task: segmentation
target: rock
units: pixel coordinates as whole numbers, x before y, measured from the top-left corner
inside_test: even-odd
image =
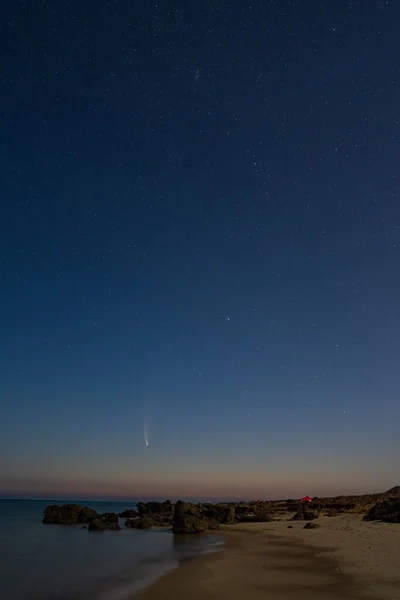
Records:
[[[293,525],[290,525],[286,528],[291,529],[293,528]]]
[[[396,523],[400,523],[400,499],[394,498],[385,501],[379,502],[372,507],[369,511],[364,517],[364,521],[373,521],[380,520],[385,522]]]
[[[173,533],[177,534],[186,533],[200,533],[206,531],[208,524],[205,520],[193,515],[188,514],[186,515],[182,515],[174,516],[173,529]]]
[[[126,527],[131,528],[135,527],[135,523],[137,522],[138,518],[128,518],[127,520],[126,518],[125,525]]]
[[[88,530],[91,531],[104,531],[106,528],[106,522],[101,519],[93,519],[89,525]]]
[[[202,507],[204,514],[208,519],[215,520],[219,523],[226,524],[235,522],[235,505],[217,504],[214,505],[210,504],[208,505],[203,505]]]
[[[175,503],[174,514],[174,518],[177,516],[189,515],[198,517],[199,515],[199,507],[192,503],[185,502],[178,500],[176,504]]]
[[[322,527],[318,524],[313,522],[309,522],[304,525],[303,529],[314,529]]]
[[[119,512],[119,517],[124,518],[133,518],[139,516],[139,512],[134,509],[129,509],[120,513]]]
[[[292,518],[291,520],[303,520],[310,521],[315,519],[318,518],[318,512],[315,510],[310,509],[306,506],[303,506]]]
[[[396,486],[388,490],[385,494],[390,495],[400,495],[400,486]]]
[[[72,504],[58,505],[50,505],[45,508],[42,522],[45,524],[56,524],[69,525],[85,523],[90,523],[91,521],[99,516],[96,511],[86,506],[82,506],[70,503]]]
[[[149,529],[155,525],[155,522],[149,517],[144,517],[136,520],[132,526],[133,527],[139,529]]]
[[[111,523],[118,523],[118,515],[115,513],[105,513],[101,515],[101,516],[104,521]]]
[[[207,527],[207,529],[212,531],[219,530],[220,530],[220,525],[218,521],[214,519],[211,519],[206,523]]]
[[[173,532],[178,534],[181,533],[201,533],[211,528],[214,529],[219,528],[219,523],[214,519],[208,519],[206,516],[206,510],[204,506],[180,501],[178,501],[175,505],[173,520]]]
[[[112,531],[120,531],[121,529],[119,523],[111,523],[108,529]]]
[[[140,502],[136,505],[140,516],[142,516],[154,513],[168,513],[173,515],[174,505],[168,500],[164,502]]]

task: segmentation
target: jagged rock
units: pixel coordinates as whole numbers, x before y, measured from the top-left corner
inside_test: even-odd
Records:
[[[93,519],[89,525],[88,530],[91,531],[104,531],[106,528],[106,522],[101,519]]]
[[[139,512],[134,509],[129,509],[119,513],[119,517],[124,518],[133,518],[139,516]]]
[[[125,524],[126,527],[130,528],[134,528],[136,523],[138,519],[138,517],[134,518],[130,518],[126,519]]]
[[[104,521],[112,523],[118,523],[118,515],[115,513],[105,513],[101,515]]]
[[[173,528],[173,533],[199,533],[207,531],[207,523],[205,520],[193,515],[187,514],[189,515],[182,515],[174,517]]]
[[[133,527],[139,529],[149,529],[155,525],[155,523],[153,519],[149,517],[144,517],[136,520],[132,526]]]
[[[393,498],[385,501],[379,502],[369,510],[369,511],[364,517],[364,521],[373,521],[380,520],[385,522],[396,523],[400,523],[400,499]]]
[[[311,521],[317,518],[318,518],[318,512],[314,510],[309,509],[307,506],[303,506],[292,518],[292,520],[302,520]]]
[[[42,522],[45,524],[57,524],[68,525],[88,523],[99,516],[96,511],[86,506],[82,506],[70,503],[72,504],[58,505],[50,505],[45,508]]]
[[[214,505],[211,504],[207,505],[203,505],[203,511],[205,516],[209,519],[213,519],[222,524],[235,522],[235,505],[230,505],[216,504]]]
[[[139,502],[137,505],[137,509],[140,516],[142,516],[154,513],[168,513],[173,515],[174,505],[168,500],[164,502]]]
[[[219,524],[217,520],[207,518],[206,513],[206,508],[202,505],[197,505],[190,503],[178,501],[175,505],[173,520],[173,532],[177,534],[184,533],[200,533],[209,530],[219,530]]]
[[[89,523],[88,530],[91,531],[103,531],[105,530],[118,531],[121,529],[118,522],[105,520],[102,516],[98,518],[94,519]]]
[[[206,521],[207,529],[212,531],[219,530],[220,530],[220,525],[218,521],[214,519],[213,519]]]
[[[322,527],[318,524],[313,522],[309,522],[304,525],[303,529],[314,529]]]

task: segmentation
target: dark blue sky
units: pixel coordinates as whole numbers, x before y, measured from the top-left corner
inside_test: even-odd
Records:
[[[395,1],[332,1],[200,2],[56,1],[9,2],[2,19],[1,109],[0,328],[0,494],[240,497],[375,491],[398,483],[400,244],[400,78],[398,30],[400,8]]]

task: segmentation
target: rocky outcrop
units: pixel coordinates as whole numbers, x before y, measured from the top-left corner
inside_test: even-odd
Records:
[[[78,524],[86,524],[91,522],[91,521],[99,516],[96,511],[86,506],[82,506],[74,504],[66,504],[64,505],[50,505],[45,508],[42,522],[46,524],[73,525]]]
[[[149,529],[157,524],[155,522],[151,517],[136,517],[138,518],[133,518],[125,520],[125,526],[129,528],[144,529]]]
[[[202,505],[203,513],[207,519],[214,520],[221,524],[230,524],[235,522],[235,506],[232,504],[205,504],[207,505]]]
[[[388,500],[380,502],[373,506],[364,517],[364,521],[375,521],[379,520],[381,521],[393,523],[400,523],[400,499],[397,498],[393,498]]]
[[[203,506],[179,501],[175,505],[173,520],[173,527],[172,529],[175,534],[192,533],[201,533],[210,530],[219,530],[219,523],[215,519],[211,519],[207,517]]]
[[[139,512],[134,509],[129,509],[119,513],[119,517],[124,518],[134,518],[139,516]]]
[[[302,520],[311,521],[318,518],[318,511],[310,509],[308,506],[304,505],[297,512],[292,518],[291,520],[296,520],[294,521]]]
[[[106,529],[113,530],[119,530],[118,517],[115,513],[106,513],[102,516],[89,507],[72,504],[64,505],[50,505],[45,508],[42,522],[45,524],[72,525],[83,524],[88,524],[88,531],[101,531]]]
[[[107,530],[118,531],[121,529],[118,523],[119,522],[111,521],[107,521],[103,518],[98,518],[94,519],[89,523],[88,530],[91,531],[102,531]]]
[[[137,506],[138,512],[138,516],[141,518],[148,517],[152,519],[154,527],[155,526],[163,527],[172,525],[173,516],[174,512],[174,505],[169,501],[164,502],[139,502]]]
[[[272,509],[272,503],[267,502],[263,502],[257,501],[258,502],[242,503],[235,506],[235,521],[244,523],[249,522],[269,522],[273,520]]]
[[[322,527],[318,524],[313,522],[309,522],[304,525],[303,529],[314,529]]]
[[[115,513],[105,513],[101,515],[102,519],[106,522],[113,523],[118,523],[118,515]]]

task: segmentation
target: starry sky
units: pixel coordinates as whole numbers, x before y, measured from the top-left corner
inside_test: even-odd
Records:
[[[267,498],[380,491],[398,483],[400,287],[400,120],[399,4],[394,1],[206,0],[202,2],[129,0],[17,0],[6,5],[1,24],[0,329],[0,495],[76,497]]]

